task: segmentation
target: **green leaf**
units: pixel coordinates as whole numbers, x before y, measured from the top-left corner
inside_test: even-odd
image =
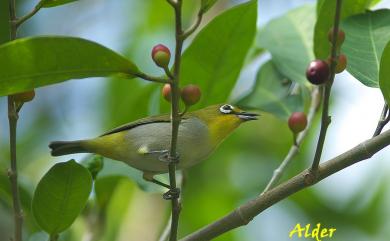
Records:
[[[33,214],[38,224],[43,230],[52,235],[58,234],[68,228],[73,222],[85,206],[92,187],[92,179],[91,175],[87,169],[73,160],[70,161],[56,164],[49,170],[39,182],[33,197],[32,208]]]
[[[112,187],[113,190],[106,208],[105,216],[106,224],[102,235],[99,240],[110,241],[115,240],[119,240],[120,231],[125,220],[127,211],[131,206],[134,194],[136,190],[136,186],[131,182],[127,179],[120,179],[116,185]]]
[[[47,8],[54,7],[70,3],[77,1],[79,0],[45,0],[42,6],[42,7]]]
[[[206,12],[219,0],[201,0],[201,12],[205,13]]]
[[[375,12],[369,11],[365,13],[349,17],[342,23],[342,27],[346,34],[346,38],[345,42],[342,46],[342,52],[346,54],[348,62],[347,67],[348,72],[352,74],[355,78],[365,85],[371,87],[379,87],[379,70],[382,52],[385,46],[390,39],[390,10],[385,9],[374,11]]]
[[[330,44],[328,40],[328,32],[333,25],[336,6],[336,0],[327,0],[322,3],[321,8],[317,16],[317,21],[315,25],[314,36],[314,52],[317,59],[326,59],[330,54]],[[349,16],[361,13],[369,6],[372,0],[342,0],[341,19],[343,19]]]
[[[299,95],[290,95],[291,82],[280,73],[272,61],[268,61],[259,70],[254,88],[250,94],[239,101],[237,105],[243,106],[250,109],[250,108],[259,109],[273,114],[280,119],[287,120],[291,113],[303,109],[303,98]]]
[[[94,42],[79,38],[72,37],[52,36],[42,36],[29,38],[19,39],[0,46],[0,96],[12,94],[25,91],[31,89],[56,83],[71,79],[93,77],[99,77],[117,74],[122,74],[129,78],[133,78],[138,69],[133,63],[122,56],[107,48]]]
[[[190,83],[199,85],[202,91],[201,105],[206,105],[212,103],[224,102],[228,98],[243,65],[247,53],[253,41],[256,31],[257,1],[250,1],[239,5],[228,10],[216,17],[205,27],[199,33],[183,55],[182,62],[182,84],[188,84]]]
[[[380,88],[385,99],[388,104],[390,104],[390,67],[389,69],[390,63],[390,42],[388,42],[382,54],[381,63],[380,62],[379,82]]]
[[[273,61],[277,65],[279,70],[283,75],[292,80],[302,84],[308,83],[305,76],[307,66],[314,57],[312,50],[313,46],[312,40],[315,17],[313,5],[307,5],[293,10],[281,17],[271,21],[265,26],[264,30],[260,33],[259,40],[259,45],[267,49],[271,53]]]

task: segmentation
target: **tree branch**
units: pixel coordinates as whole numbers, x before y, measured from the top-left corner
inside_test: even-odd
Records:
[[[385,132],[362,143],[340,155],[320,165],[319,166],[315,176],[313,174],[310,168],[305,170],[294,177],[256,198],[251,200],[237,208],[225,216],[195,232],[181,239],[181,241],[188,241],[209,240],[238,227],[248,224],[252,219],[263,211],[280,201],[301,190],[310,186],[347,167],[364,160],[368,159],[381,150],[390,144],[390,130]]]
[[[311,98],[311,103],[310,108],[308,114],[308,124],[305,130],[298,134],[297,138],[296,139],[296,143],[293,143],[287,155],[283,161],[278,168],[274,170],[273,175],[270,181],[269,182],[261,195],[268,191],[269,190],[279,181],[283,174],[286,168],[293,158],[298,152],[299,151],[299,147],[303,141],[307,134],[310,128],[316,113],[318,109],[321,102],[321,94],[319,88],[320,87],[314,87],[312,91]]]
[[[337,0],[335,14],[334,18],[333,35],[331,51],[330,79],[326,82],[323,95],[324,97],[320,133],[315,153],[315,155],[312,166],[312,171],[316,171],[320,162],[321,157],[324,144],[328,127],[331,122],[331,118],[329,115],[329,102],[332,85],[334,81],[335,75],[338,56],[337,49],[337,44],[339,28],[342,4],[342,0]]]

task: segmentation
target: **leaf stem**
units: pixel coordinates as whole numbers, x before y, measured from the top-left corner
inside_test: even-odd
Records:
[[[18,19],[17,19],[15,23],[16,27],[18,27],[26,21],[35,15],[42,7],[44,3],[44,0],[40,0],[37,5],[33,8],[33,10],[22,17]]]
[[[379,120],[375,131],[373,135],[373,137],[374,137],[380,134],[386,124],[390,121],[390,117],[389,108],[386,102],[385,102],[381,115],[380,119]]]
[[[137,72],[139,73],[132,73],[134,76],[135,74],[135,76],[148,81],[160,83],[170,83],[171,81],[170,79],[159,77],[151,76],[147,74],[142,72]]]
[[[334,81],[337,62],[338,57],[337,48],[337,42],[339,29],[340,19],[341,14],[342,0],[337,0],[334,19],[333,34],[331,54],[330,77],[323,89],[324,102],[323,102],[320,134],[319,137],[311,169],[315,172],[317,170],[319,165],[322,153],[327,131],[328,127],[331,122],[331,118],[329,115],[329,102],[331,90]]]
[[[298,134],[297,138],[295,138],[295,143],[291,147],[288,153],[278,168],[274,170],[273,175],[271,179],[264,190],[261,195],[262,195],[271,189],[281,178],[285,170],[294,157],[298,152],[300,146],[307,134],[311,126],[315,116],[316,112],[317,112],[321,102],[321,93],[318,87],[314,87],[311,94],[311,103],[310,108],[308,114],[308,124],[305,130]]]
[[[52,235],[54,234],[50,234],[49,239],[49,241],[57,241],[59,237],[59,235],[57,234]]]
[[[197,17],[196,21],[188,30],[184,32],[182,36],[183,40],[185,40],[187,38],[196,31],[197,28],[199,27],[203,17],[203,13],[200,9],[197,15]]]

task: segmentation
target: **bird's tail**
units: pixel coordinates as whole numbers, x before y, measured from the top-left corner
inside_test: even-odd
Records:
[[[56,141],[52,142],[49,144],[49,148],[51,148],[51,155],[54,156],[58,156],[70,154],[79,153],[86,153],[90,152],[86,150],[82,145],[82,143],[83,141],[78,140],[80,141]]]

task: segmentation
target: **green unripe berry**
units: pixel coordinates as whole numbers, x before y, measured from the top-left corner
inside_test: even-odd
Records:
[[[154,46],[152,50],[152,58],[156,65],[160,67],[164,68],[168,67],[170,60],[171,55],[170,51],[165,45],[159,44],[155,46]]]
[[[201,92],[199,87],[195,85],[188,85],[184,87],[181,92],[181,97],[184,103],[188,106],[196,104],[200,99],[201,97]]]
[[[288,125],[291,131],[295,134],[296,134],[302,131],[306,128],[307,124],[307,118],[305,113],[301,112],[295,112],[293,113],[292,113],[288,120]]]

